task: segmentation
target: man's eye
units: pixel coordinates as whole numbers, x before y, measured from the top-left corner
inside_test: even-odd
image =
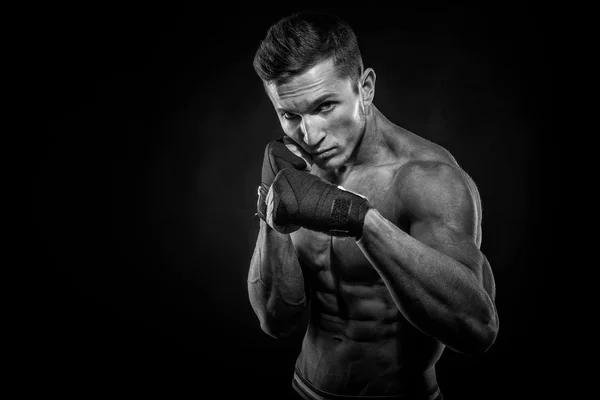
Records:
[[[322,112],[330,111],[334,107],[334,103],[332,102],[323,102],[319,107],[319,111]]]
[[[282,117],[288,120],[291,120],[296,118],[297,117],[296,115],[285,112],[282,115]]]

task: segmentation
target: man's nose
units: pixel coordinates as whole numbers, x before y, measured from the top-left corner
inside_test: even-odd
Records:
[[[318,144],[322,140],[325,135],[324,131],[317,121],[316,121],[314,116],[306,116],[302,118],[301,126],[301,132],[303,137],[303,141],[309,146],[314,146]]]

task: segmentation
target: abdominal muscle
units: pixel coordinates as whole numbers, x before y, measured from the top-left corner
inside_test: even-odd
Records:
[[[336,394],[354,396],[411,394],[413,398],[437,390],[434,366],[444,350],[444,345],[433,337],[425,335],[403,317],[378,273],[369,262],[357,245],[354,238],[334,237],[302,228],[290,235],[310,291],[310,320],[296,364],[296,371],[317,389]],[[392,191],[381,189],[390,187],[394,173],[391,168],[376,168],[362,176],[341,182],[345,188],[365,195],[373,206],[390,221],[402,221],[394,211],[396,199],[390,198]],[[409,227],[400,223],[399,228],[409,232]]]
[[[433,367],[443,351],[443,345],[438,341],[419,332],[395,310],[386,306],[385,302],[372,299],[355,300],[357,309],[373,308],[378,318],[368,319],[366,315],[353,318],[341,316],[333,310],[334,306],[333,294],[313,293],[310,322],[302,344],[302,349],[295,365],[300,374],[318,389],[336,394],[355,395],[387,395],[420,392],[427,393],[435,390],[437,386]],[[349,310],[348,314],[354,314],[356,310]],[[379,287],[372,290],[379,291]]]
[[[422,333],[406,320],[399,311],[381,278],[360,252],[353,239],[334,238],[303,230],[291,236],[311,287],[309,323],[296,364],[297,372],[319,390],[342,395],[384,395],[430,393],[437,388],[434,366],[445,348],[439,341]]]

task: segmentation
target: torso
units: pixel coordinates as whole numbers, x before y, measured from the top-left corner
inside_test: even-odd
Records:
[[[334,237],[301,228],[291,236],[298,258],[311,288],[310,321],[296,365],[300,373],[316,387],[324,391],[345,395],[396,394],[411,390],[429,390],[436,385],[435,376],[428,375],[441,355],[444,347],[439,341],[420,332],[402,316],[380,276],[365,257],[353,238]],[[405,154],[392,162],[359,170],[337,184],[366,196],[381,215],[408,233],[411,221],[403,215],[402,208],[391,189],[395,176],[412,157]],[[436,152],[433,146],[427,149],[428,158]],[[450,161],[440,152],[440,159]]]

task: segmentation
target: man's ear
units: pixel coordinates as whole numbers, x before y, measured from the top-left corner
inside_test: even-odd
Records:
[[[365,107],[369,106],[373,103],[375,92],[376,75],[374,70],[371,68],[367,68],[363,73],[360,80],[362,101]]]

